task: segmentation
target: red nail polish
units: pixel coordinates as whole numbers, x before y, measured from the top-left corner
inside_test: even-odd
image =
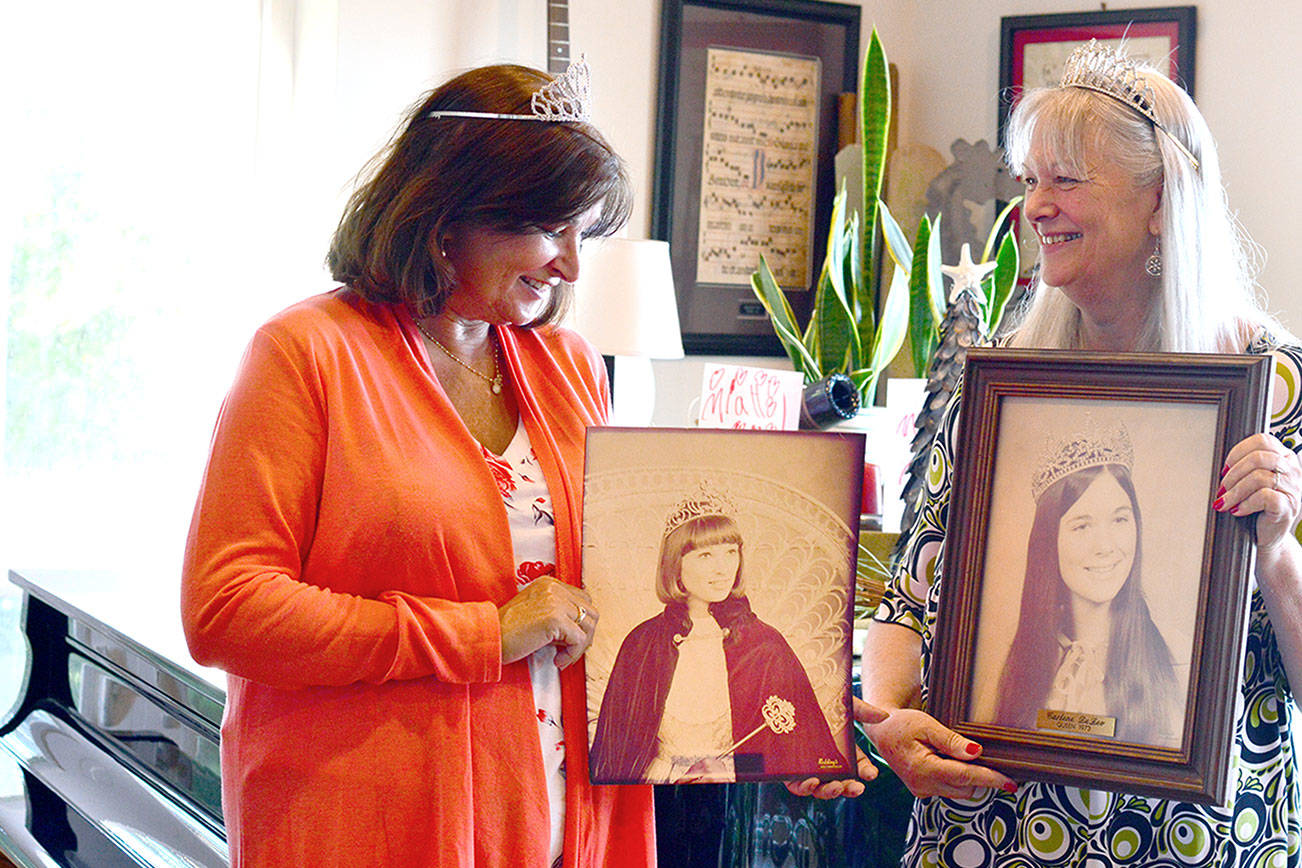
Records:
[[[1226,489],[1223,484],[1217,492],[1217,497],[1219,498],[1226,494]]]
[[[1222,509],[1224,502],[1223,496],[1218,496],[1213,504],[1213,508],[1218,511]]]
[[[1002,789],[1006,792],[1011,794],[1015,794],[1017,790],[1017,784],[1010,781],[1002,785]]]
[[[1226,475],[1229,469],[1229,464],[1224,464],[1220,471],[1220,476],[1223,477]]]
[[[971,756],[976,756],[980,751],[980,746],[974,743],[969,743],[965,748],[966,753]]]
[[[1231,514],[1238,515],[1239,507],[1237,504],[1229,510]]]

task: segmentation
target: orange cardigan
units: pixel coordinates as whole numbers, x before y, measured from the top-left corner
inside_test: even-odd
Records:
[[[220,414],[187,543],[182,590],[183,623],[194,659],[230,673],[222,740],[223,804],[234,866],[544,866],[550,832],[534,703],[526,661],[502,666],[497,606],[515,594],[511,545],[503,503],[475,442],[441,388],[410,316],[402,308],[368,303],[346,288],[303,301],[278,315],[256,332]],[[605,421],[609,396],[601,360],[579,336],[562,329],[497,330],[520,412],[555,502],[558,578],[579,584],[584,427]],[[651,789],[589,785],[582,663],[562,672],[563,723],[567,744],[565,866],[654,864]]]

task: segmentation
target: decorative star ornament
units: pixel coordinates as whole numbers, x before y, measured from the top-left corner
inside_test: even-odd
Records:
[[[941,271],[953,281],[949,299],[953,304],[964,289],[970,289],[977,298],[984,300],[981,284],[985,277],[995,269],[996,265],[993,261],[980,264],[973,263],[970,253],[970,245],[966,243],[962,245],[959,264],[955,266],[941,265]]]

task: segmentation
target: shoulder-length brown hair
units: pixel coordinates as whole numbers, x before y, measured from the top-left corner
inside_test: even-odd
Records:
[[[683,558],[686,554],[697,549],[722,544],[735,544],[739,554],[737,575],[729,596],[734,598],[745,595],[743,538],[736,523],[731,517],[713,514],[695,517],[665,534],[662,539],[657,577],[656,591],[661,603],[684,602],[688,595],[681,582],[681,570]]]
[[[394,139],[366,167],[336,229],[326,261],[334,279],[352,287],[369,300],[405,304],[421,317],[439,312],[453,287],[450,265],[430,251],[453,225],[475,225],[507,232],[526,232],[559,227],[599,204],[600,212],[588,235],[610,235],[627,221],[633,198],[625,164],[593,126],[576,122],[548,122],[456,117],[428,118],[431,111],[448,110],[529,115],[531,95],[553,79],[545,72],[518,65],[496,65],[469,70],[430,92],[410,110]],[[558,320],[569,303],[568,284],[562,284],[534,325]]]

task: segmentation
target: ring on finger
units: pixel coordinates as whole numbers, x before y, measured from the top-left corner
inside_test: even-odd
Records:
[[[581,626],[584,621],[588,616],[588,612],[585,607],[579,605],[576,621],[576,625]]]
[[[1277,466],[1272,470],[1273,478],[1273,482],[1272,487],[1278,491],[1283,491],[1280,487],[1281,473],[1281,469]]]

